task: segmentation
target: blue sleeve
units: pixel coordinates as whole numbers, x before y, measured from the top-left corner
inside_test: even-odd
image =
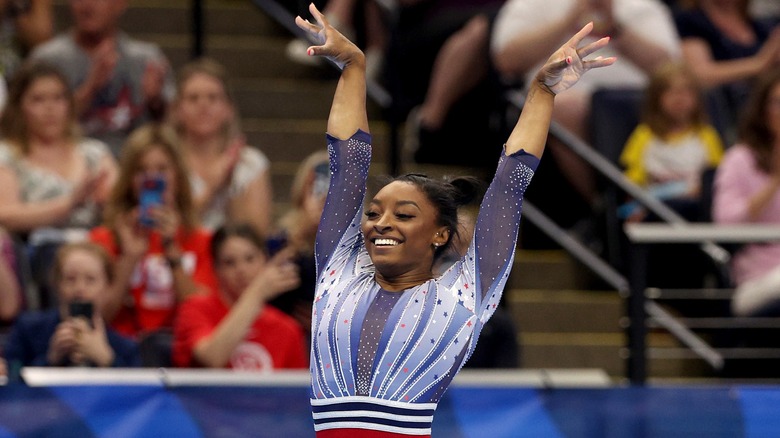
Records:
[[[539,162],[536,157],[521,150],[509,156],[502,154],[494,178],[485,194],[477,219],[473,244],[475,252],[479,297],[477,302],[482,303],[489,291],[495,291],[500,282],[505,280],[511,268],[518,235],[523,197],[525,191]],[[488,297],[488,301],[493,301]]]
[[[337,139],[329,135],[327,137],[331,176],[330,184],[323,213],[320,222],[315,245],[315,254],[318,277],[344,236],[349,229],[359,228],[361,220],[362,205],[365,197],[366,185],[371,157],[371,135],[359,129],[352,137],[346,140]],[[354,242],[342,242],[342,244],[357,244],[361,238],[361,233],[349,233]]]

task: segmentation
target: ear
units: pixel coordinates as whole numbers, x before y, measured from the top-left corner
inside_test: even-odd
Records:
[[[439,247],[445,245],[449,241],[450,235],[450,229],[447,227],[440,227],[434,235],[432,241],[432,246]]]

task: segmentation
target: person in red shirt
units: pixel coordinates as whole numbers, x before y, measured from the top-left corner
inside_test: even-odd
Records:
[[[216,231],[211,241],[211,253],[219,286],[218,290],[208,295],[191,296],[182,303],[174,328],[173,362],[175,366],[222,368],[265,371],[286,368],[305,368],[308,364],[303,331],[294,319],[266,303],[274,297],[299,285],[298,267],[293,261],[295,253],[292,249],[283,249],[271,258],[267,256],[265,243],[249,224],[225,225]]]
[[[91,231],[91,240],[103,246],[115,258],[116,274],[105,308],[104,316],[118,332],[140,338],[161,329],[171,329],[178,304],[189,295],[206,291],[216,286],[209,252],[210,232],[197,226],[189,184],[189,175],[179,153],[175,133],[169,129],[156,125],[146,125],[133,132],[125,145],[119,177],[106,208],[106,224]],[[142,187],[149,181],[152,175],[162,186],[158,200],[141,209]]]

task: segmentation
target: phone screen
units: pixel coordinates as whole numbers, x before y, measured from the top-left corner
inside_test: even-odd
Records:
[[[91,321],[93,316],[93,303],[85,301],[71,301],[69,304],[69,315],[74,318],[79,317],[83,317],[89,321]]]
[[[154,221],[150,214],[150,209],[156,206],[162,205],[163,201],[163,194],[165,190],[165,180],[160,176],[153,176],[145,177],[142,183],[139,199],[140,213],[140,221],[142,225],[149,227],[154,226]]]

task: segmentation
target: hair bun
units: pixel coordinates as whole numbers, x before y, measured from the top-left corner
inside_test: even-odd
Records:
[[[462,206],[472,204],[479,203],[486,189],[483,181],[477,178],[468,176],[463,176],[459,177],[456,177],[448,181],[451,186],[455,189],[455,200],[458,205]]]

